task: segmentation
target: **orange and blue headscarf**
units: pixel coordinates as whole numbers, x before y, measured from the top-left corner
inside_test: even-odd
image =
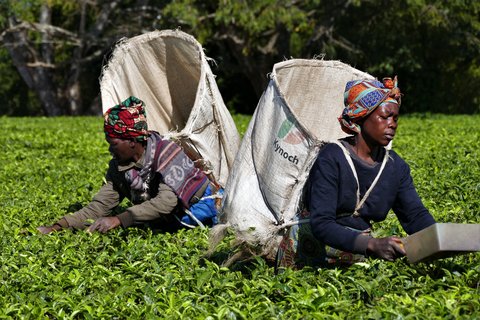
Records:
[[[375,80],[365,80],[367,79],[350,81],[346,85],[344,96],[344,103],[345,107],[341,115],[338,119],[341,125],[342,130],[349,134],[357,134],[361,132],[361,127],[357,122],[361,119],[366,117],[379,106],[385,103],[394,103],[400,106],[401,102],[401,95],[400,90],[397,86],[397,76],[393,80],[390,78],[384,78],[382,82]]]
[[[104,115],[104,130],[106,137],[129,140],[146,141],[149,135],[146,117],[145,105],[141,100],[133,96],[131,96],[124,101],[108,110]]]

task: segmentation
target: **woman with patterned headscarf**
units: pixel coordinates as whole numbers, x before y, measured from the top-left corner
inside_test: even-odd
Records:
[[[277,266],[301,267],[306,265],[321,266],[348,264],[365,259],[366,255],[392,261],[405,255],[401,238],[394,236],[375,239],[372,235],[372,223],[382,221],[386,218],[388,212],[393,209],[406,233],[411,234],[421,230],[436,222],[422,203],[415,189],[408,165],[389,146],[396,133],[401,102],[401,95],[396,78],[385,78],[382,82],[375,80],[356,80],[347,83],[344,94],[344,109],[339,119],[342,130],[351,135],[346,138],[326,145],[319,154],[312,168],[306,189],[307,197],[307,209],[301,213],[300,220],[305,222],[290,228],[282,240],[277,258]]]
[[[175,230],[185,225],[191,226],[215,223],[217,211],[214,198],[218,188],[214,185],[200,169],[196,168],[193,162],[176,143],[165,139],[156,132],[148,130],[144,102],[133,96],[106,111],[104,118],[104,131],[112,156],[106,176],[106,183],[95,196],[91,203],[77,212],[65,216],[50,226],[42,226],[37,229],[44,234],[66,228],[84,229],[89,223],[89,219],[94,221],[87,230],[105,232],[118,227],[129,227],[133,225],[146,224],[166,230]],[[121,203],[124,198],[128,198],[133,205],[118,215],[111,215],[112,211]]]

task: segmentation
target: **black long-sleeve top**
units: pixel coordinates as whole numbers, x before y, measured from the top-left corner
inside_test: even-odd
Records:
[[[338,145],[332,143],[325,146],[318,156],[311,170],[307,200],[310,213],[312,231],[317,238],[324,243],[335,248],[349,252],[365,254],[369,237],[361,234],[353,229],[364,230],[371,228],[371,223],[383,221],[392,208],[405,231],[410,235],[435,223],[434,219],[422,203],[415,189],[408,164],[394,151],[390,149],[388,161],[375,187],[371,192],[364,205],[359,211],[360,216],[356,217],[351,215],[355,209],[357,198],[356,194],[357,182],[342,150]],[[379,156],[380,161],[372,165],[365,163],[352,152],[350,152],[358,177],[360,188],[360,197],[361,199],[374,180],[380,168],[383,154]],[[349,150],[348,144],[343,143]]]

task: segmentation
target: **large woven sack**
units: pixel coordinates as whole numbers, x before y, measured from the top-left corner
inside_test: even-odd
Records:
[[[137,97],[145,102],[149,129],[154,130],[180,144],[192,159],[197,161],[204,170],[210,171],[216,181],[223,186],[226,181],[240,142],[240,138],[234,122],[224,103],[201,45],[191,36],[179,30],[163,30],[146,33],[129,39],[123,39],[116,45],[108,63],[103,70],[100,85],[103,112],[132,95]]]
[[[261,249],[260,253],[271,259],[275,255],[283,230],[294,222],[294,218],[302,204],[302,193],[311,168],[321,148],[326,142],[345,137],[337,119],[344,107],[343,94],[346,82],[350,80],[373,77],[338,61],[308,60],[294,59],[275,64],[270,75],[271,79],[258,104],[242,142],[226,186],[222,212],[220,219],[224,226],[231,226],[237,234],[237,239]]]

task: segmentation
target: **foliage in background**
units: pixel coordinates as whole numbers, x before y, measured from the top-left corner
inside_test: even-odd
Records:
[[[441,1],[410,0],[390,2],[383,10],[377,10],[382,1],[358,1],[357,6],[353,6],[346,17],[349,22],[338,21],[337,32],[350,40],[359,52],[339,52],[338,55],[350,63],[377,76],[398,74],[401,88],[405,95],[404,101],[409,103],[407,111],[411,112],[474,113],[480,112],[480,33],[480,1]]]
[[[182,231],[174,234],[155,234],[150,230],[134,229],[116,230],[106,235],[67,231],[45,236],[35,232],[36,226],[54,221],[59,217],[88,203],[101,184],[109,158],[100,117],[11,118],[0,116],[0,125],[4,130],[0,142],[5,147],[0,156],[2,191],[0,195],[0,245],[0,318],[125,319],[165,318],[214,319],[463,319],[480,318],[480,253],[465,255],[423,264],[410,265],[403,259],[392,263],[372,259],[347,269],[333,269],[290,271],[275,276],[273,268],[260,259],[228,269],[220,266],[219,261],[202,258],[208,247],[208,231],[199,229]],[[410,163],[416,186],[424,202],[439,222],[480,223],[480,133],[478,129],[479,116],[445,116],[421,114],[402,117],[394,145],[395,150]],[[403,234],[397,221],[392,215],[387,221],[375,225],[376,234]],[[245,132],[249,117],[234,116],[240,132]],[[228,240],[219,247],[219,253],[228,253]]]
[[[378,77],[399,75],[401,87],[411,102],[407,112],[476,113],[480,112],[480,6],[478,1],[403,0],[399,1],[386,1],[382,0],[362,1],[339,0],[329,1],[289,1],[265,0],[243,1],[221,1],[206,5],[194,0],[173,1],[164,11],[183,23],[181,28],[198,36],[207,49],[218,48],[218,56],[222,58],[233,56],[233,60],[220,60],[219,78],[225,78],[228,86],[237,87],[236,82],[246,77],[252,85],[257,98],[266,86],[268,79],[264,76],[271,71],[273,64],[288,58],[311,58],[324,55],[326,59],[340,60]],[[245,90],[226,94],[245,95]],[[251,103],[248,111],[252,111],[257,103]]]
[[[230,110],[240,113],[252,113],[267,83],[273,64],[289,58],[311,58],[324,56],[328,59],[340,60],[378,77],[398,75],[406,99],[412,99],[406,112],[465,113],[480,113],[480,2],[473,0],[450,1],[434,0],[402,0],[396,1],[374,0],[311,0],[307,1],[251,0],[246,1],[148,0],[81,1],[35,0],[1,0],[0,9],[8,14],[0,17],[0,30],[3,46],[9,50],[12,61],[30,90],[36,94],[45,115],[98,113],[98,78],[101,72],[102,57],[107,57],[114,43],[123,37],[129,37],[157,29],[174,29],[178,27],[196,37],[204,47],[208,55],[216,60],[218,66],[213,70],[218,76],[219,87]],[[1,106],[0,114],[18,114],[8,106]],[[6,86],[0,84],[0,96],[5,95]],[[0,71],[7,67],[0,64]],[[8,73],[0,72],[3,78]],[[21,91],[13,94],[23,95]]]

